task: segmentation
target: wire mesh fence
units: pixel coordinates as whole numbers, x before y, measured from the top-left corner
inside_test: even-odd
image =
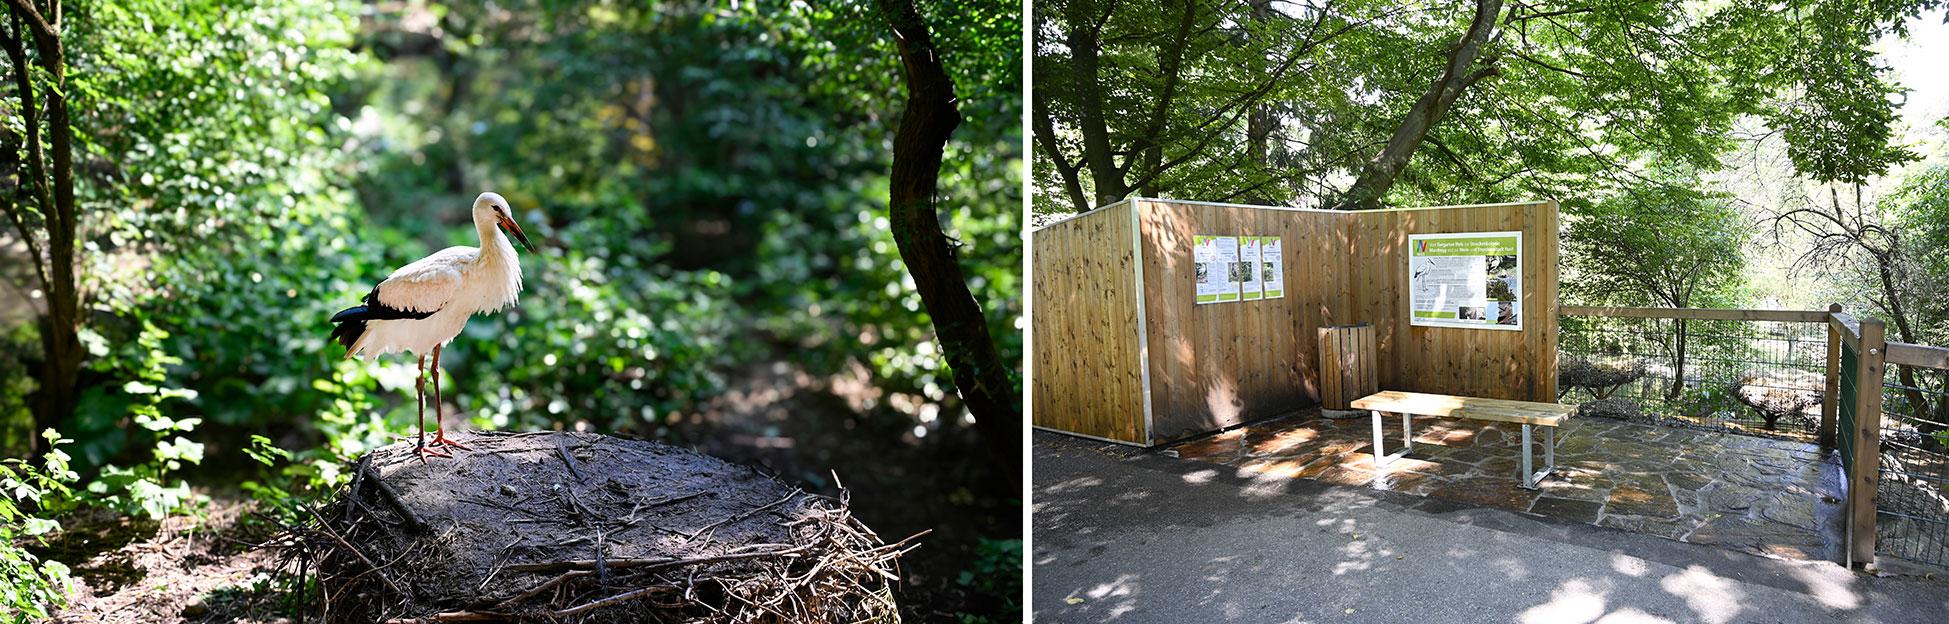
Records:
[[[1880,454],[1880,485],[1877,502],[1877,554],[1942,566],[1949,566],[1949,370],[1915,367],[1891,364],[1884,380]]]
[[[1728,429],[1740,433],[1814,441],[1818,433],[1825,382],[1827,324],[1773,321],[1678,319],[1565,315],[1561,316],[1559,402],[1580,405],[1600,400],[1630,406],[1650,420]],[[1856,379],[1860,354],[1843,345],[1838,363],[1837,444],[1844,471],[1853,474],[1857,418],[1879,417],[1880,431],[1876,554],[1937,566],[1949,566],[1949,370],[1890,364],[1877,389],[1874,380]],[[1872,387],[1882,392],[1881,414],[1855,414],[1855,395]]]
[[[1650,419],[1676,421],[1767,436],[1812,440],[1818,433],[1826,356],[1827,331],[1825,324],[1767,321],[1565,316],[1561,317],[1559,401],[1570,405],[1602,400],[1632,404]]]

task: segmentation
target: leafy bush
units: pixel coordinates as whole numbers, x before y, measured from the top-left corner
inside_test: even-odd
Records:
[[[68,590],[69,568],[59,561],[42,561],[23,546],[24,541],[41,539],[61,528],[52,516],[73,504],[68,486],[79,478],[68,466],[70,458],[60,446],[72,442],[51,429],[42,433],[49,446],[38,468],[21,459],[0,460],[0,528],[0,620],[15,622],[37,621],[48,617],[63,604]]]
[[[1734,387],[1728,383],[1705,383],[1696,388],[1688,388],[1682,394],[1677,405],[1683,415],[1701,418],[1712,418],[1722,414],[1733,412],[1743,409],[1743,405],[1736,399]]]
[[[982,538],[977,546],[972,566],[961,573],[957,581],[959,585],[1005,607],[993,618],[963,614],[961,620],[962,624],[984,624],[990,622],[1011,622],[1019,620],[1020,608],[1018,601],[1021,591],[1022,540],[1016,539],[992,539]]]

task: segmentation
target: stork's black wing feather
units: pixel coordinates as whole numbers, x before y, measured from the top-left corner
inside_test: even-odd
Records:
[[[417,312],[389,306],[379,301],[377,286],[363,300],[365,305],[351,307],[337,313],[329,320],[336,325],[331,334],[333,339],[349,349],[366,330],[368,322],[378,320],[415,320],[428,318],[437,311]]]

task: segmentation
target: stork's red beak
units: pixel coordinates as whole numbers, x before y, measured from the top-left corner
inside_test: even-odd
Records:
[[[531,253],[538,253],[537,249],[529,240],[519,226],[510,218],[502,218],[498,220],[500,226],[511,234]]]

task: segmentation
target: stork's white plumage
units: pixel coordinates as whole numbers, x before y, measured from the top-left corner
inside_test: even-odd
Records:
[[[363,305],[345,309],[332,317],[334,338],[347,347],[346,358],[362,356],[369,361],[387,353],[401,352],[418,355],[421,375],[417,382],[421,417],[419,450],[422,455],[443,453],[427,451],[424,436],[426,357],[432,355],[437,434],[433,444],[466,448],[445,438],[440,409],[439,384],[439,357],[441,348],[459,334],[472,315],[500,310],[517,303],[522,277],[515,249],[501,230],[506,227],[531,253],[535,249],[512,218],[506,199],[490,191],[477,197],[471,213],[482,244],[478,247],[449,247],[394,271],[365,297]]]

